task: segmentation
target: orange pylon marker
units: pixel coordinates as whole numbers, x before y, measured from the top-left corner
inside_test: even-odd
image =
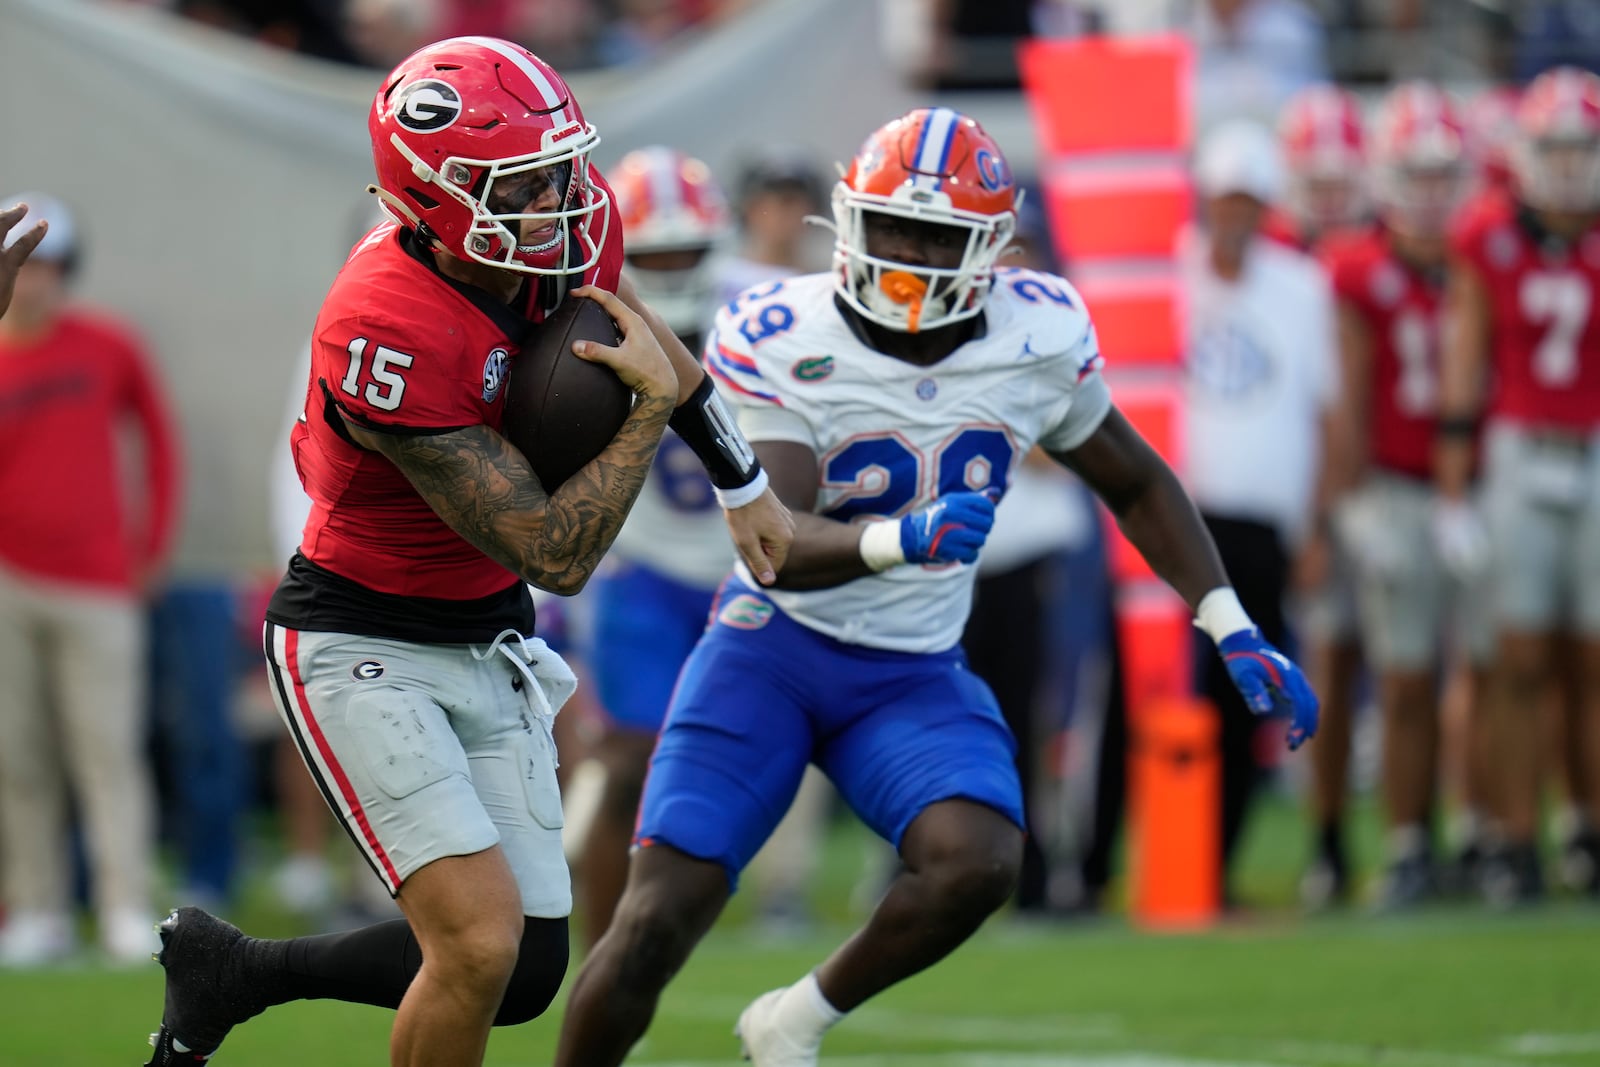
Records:
[[[1179,931],[1204,929],[1215,923],[1220,912],[1220,761],[1216,714],[1208,702],[1195,697],[1167,697],[1154,701],[1131,719],[1129,784],[1132,821],[1132,879],[1131,916],[1137,926],[1153,930]]]

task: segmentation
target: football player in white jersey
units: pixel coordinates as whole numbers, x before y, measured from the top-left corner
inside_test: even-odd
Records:
[[[1292,716],[1291,745],[1315,732],[1318,704],[1297,667],[1263,640],[1235,597],[1205,528],[1174,474],[1111,404],[1090,319],[1072,286],[1052,275],[995,267],[1015,228],[1015,189],[1003,155],[975,122],[946,108],[918,109],[871,134],[834,191],[835,270],[755,287],[718,314],[706,363],[738,406],[750,440],[798,526],[791,554],[770,590],[736,569],[678,683],[645,788],[628,882],[611,927],[584,965],[570,998],[555,1063],[560,1067],[615,1067],[645,1030],[662,989],[727,902],[741,870],[786,810],[808,761],[820,766],[860,818],[899,850],[904,866],[865,927],[798,983],[761,996],[740,1015],[737,1032],[756,1067],[815,1065],[824,1033],[848,1011],[957,948],[1011,893],[1020,863],[1023,819],[1011,738],[988,688],[967,669],[958,643],[970,603],[976,559],[1016,463],[1035,443],[1076,472],[1105,500],[1134,544],[1195,610],[1252,709]]]
[[[691,448],[670,429],[663,438],[648,480],[588,591],[594,614],[589,659],[606,722],[589,758],[600,768],[598,798],[579,845],[585,940],[591,947],[603,933],[622,890],[635,817],[649,758],[679,671],[705,626],[715,589],[732,568],[734,553],[712,484]],[[711,254],[731,228],[725,199],[707,164],[668,147],[655,146],[629,151],[609,174],[624,228],[625,275],[691,351],[699,351],[715,307]]]

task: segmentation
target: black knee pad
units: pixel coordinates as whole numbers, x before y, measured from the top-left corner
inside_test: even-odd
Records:
[[[567,918],[554,919],[526,917],[516,966],[511,976],[499,1010],[494,1020],[496,1026],[518,1025],[540,1016],[553,1001],[561,985],[568,965],[570,948]]]

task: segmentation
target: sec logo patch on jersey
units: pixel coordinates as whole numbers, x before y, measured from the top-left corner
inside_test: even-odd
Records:
[[[487,403],[493,403],[499,395],[504,385],[510,356],[506,349],[497,347],[488,354],[483,371],[483,400]]]

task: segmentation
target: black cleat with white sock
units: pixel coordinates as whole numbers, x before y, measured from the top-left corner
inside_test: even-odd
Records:
[[[191,1067],[207,1063],[232,1027],[262,1012],[271,1003],[258,981],[253,981],[246,966],[249,946],[253,941],[234,926],[196,907],[182,907],[169,914],[157,927],[163,947],[156,957],[166,971],[164,1010],[159,1031],[150,1037],[155,1052],[147,1067]]]

